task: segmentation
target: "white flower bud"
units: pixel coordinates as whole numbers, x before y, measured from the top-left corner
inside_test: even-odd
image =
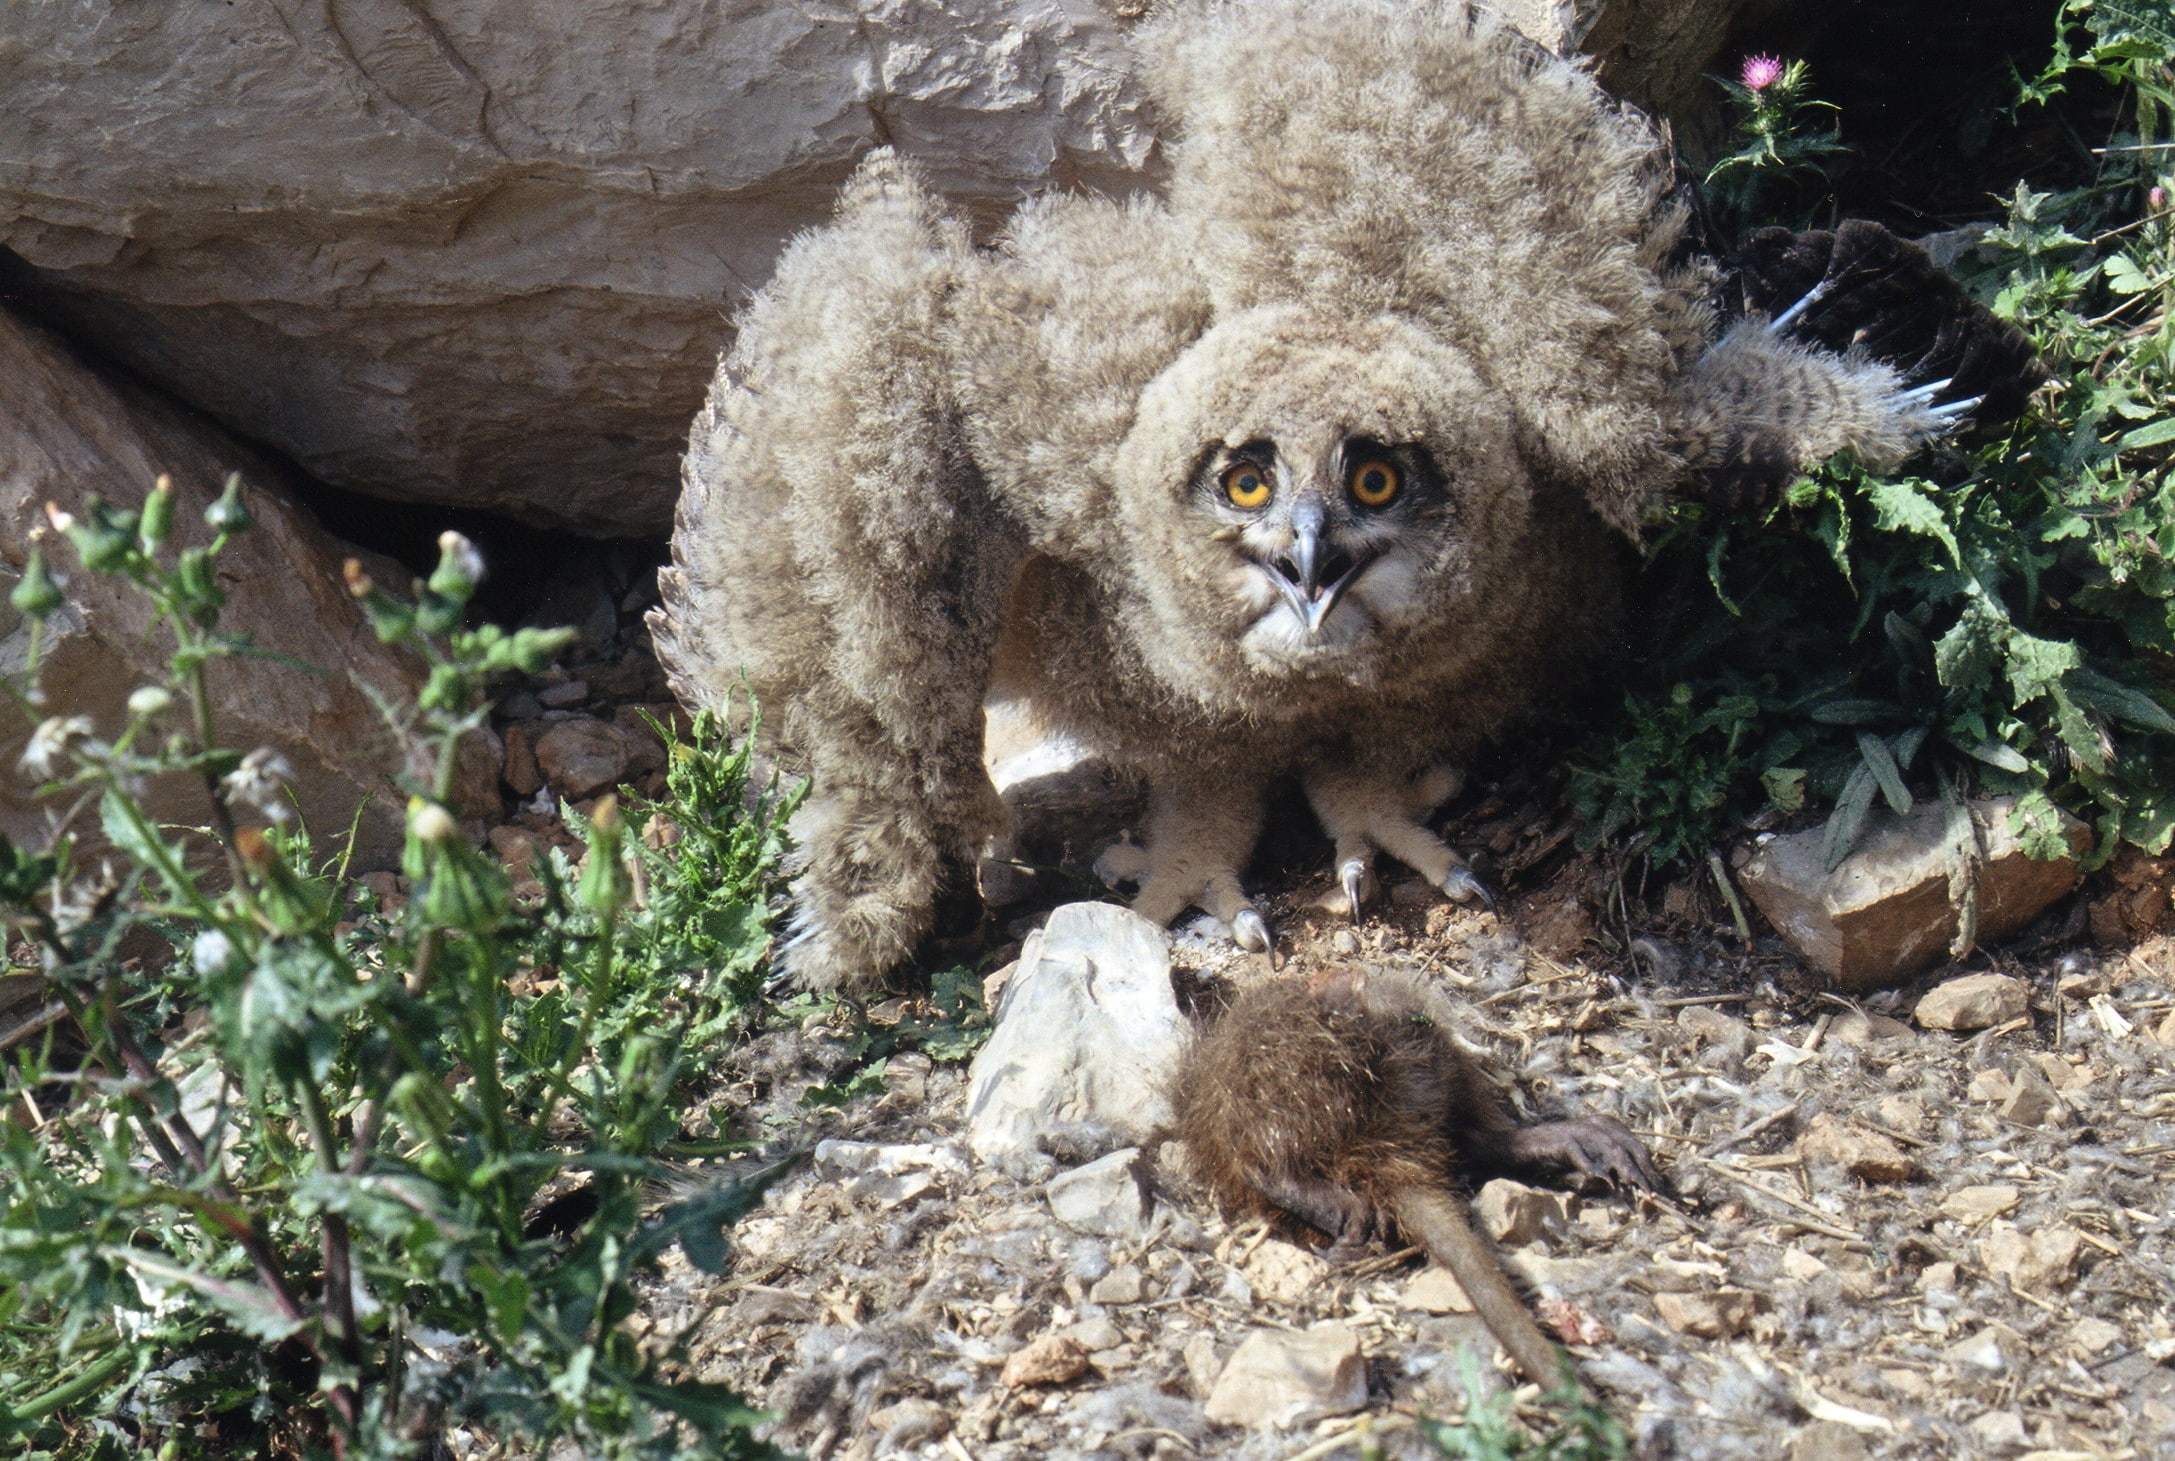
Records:
[[[444,808],[436,803],[417,799],[411,802],[408,830],[421,842],[432,844],[447,842],[458,834],[458,826],[452,815]]]
[[[172,704],[172,696],[165,687],[154,685],[148,685],[137,688],[128,698],[127,709],[132,717],[147,718],[164,712]]]
[[[225,971],[234,956],[234,947],[226,935],[217,929],[211,929],[200,934],[192,941],[190,954],[192,966],[200,977],[209,977]]]

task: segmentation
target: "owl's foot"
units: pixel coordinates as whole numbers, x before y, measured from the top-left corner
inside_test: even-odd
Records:
[[[1119,842],[1097,858],[1096,872],[1108,884],[1131,882],[1139,885],[1131,906],[1143,916],[1166,927],[1189,906],[1198,907],[1227,926],[1236,945],[1247,952],[1266,953],[1273,947],[1268,925],[1243,892],[1240,873],[1259,833],[1261,813],[1258,795],[1210,798],[1193,791],[1171,792],[1157,787],[1151,799],[1146,847]]]
[[[1341,896],[1331,901],[1355,921],[1378,885],[1371,865],[1378,850],[1407,865],[1456,903],[1479,901],[1493,908],[1494,898],[1460,857],[1425,825],[1424,819],[1463,787],[1462,773],[1452,766],[1436,766],[1412,778],[1376,777],[1316,767],[1303,778],[1309,801],[1336,843],[1335,866]]]

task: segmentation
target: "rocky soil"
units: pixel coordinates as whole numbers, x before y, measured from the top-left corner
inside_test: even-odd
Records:
[[[1717,899],[1689,884],[1642,887],[1577,856],[1516,777],[1466,795],[1449,833],[1508,896],[1500,912],[1451,906],[1418,882],[1392,882],[1358,927],[1314,905],[1329,886],[1292,872],[1269,904],[1288,976],[1344,962],[1412,972],[1454,998],[1457,1029],[1529,1117],[1606,1111],[1642,1134],[1672,1178],[1667,1201],[1487,1184],[1475,1206],[1541,1313],[1645,1457],[2175,1457],[2175,864],[2126,855],[2007,946],[1940,967],[1902,987],[1845,999],[1762,930],[1748,949]],[[1433,1454],[1413,1420],[1462,1414],[1467,1364],[1543,1428],[1551,1413],[1513,1373],[1448,1277],[1408,1251],[1332,1269],[1307,1233],[1226,1220],[1190,1179],[1182,1149],[1162,1140],[1159,1080],[1186,1028],[1242,982],[1271,976],[1203,923],[1166,938],[1119,909],[1017,916],[979,960],[999,1026],[979,1069],[895,1053],[877,1093],[830,1110],[802,1097],[851,1073],[857,1034],[932,1012],[911,992],[761,1036],[720,1071],[685,1133],[812,1149],[737,1230],[730,1273],[714,1279],[670,1255],[632,1323],[669,1361],[770,1407],[779,1444],[816,1457],[1305,1457]],[[541,846],[572,843],[554,808],[617,784],[657,792],[662,751],[636,711],[673,715],[641,627],[646,565],[623,552],[574,573],[529,616],[582,629],[562,666],[499,702],[504,813],[486,835],[518,877]],[[1290,867],[1308,867],[1306,833],[1285,828]],[[1074,985],[1024,993],[1035,966]]]
[[[1675,1183],[1670,1201],[1536,1191],[1497,1181],[1477,1196],[1481,1220],[1642,1455],[1702,1457],[2175,1457],[2175,943],[2093,949],[2081,900],[2057,908],[2018,952],[1985,952],[1862,1000],[1825,993],[1775,939],[1744,945],[1673,889],[1655,901],[1674,937],[1637,934],[1626,960],[1595,933],[1590,866],[1578,861],[1502,914],[1452,907],[1415,882],[1393,886],[1359,928],[1309,906],[1320,887],[1295,886],[1275,902],[1289,974],[1343,961],[1411,971],[1457,996],[1459,1035],[1489,1057],[1525,1113],[1611,1112],[1646,1138]],[[1434,1454],[1412,1422],[1462,1413],[1469,1355],[1488,1387],[1512,1385],[1511,1370],[1446,1276],[1402,1252],[1333,1270],[1304,1233],[1226,1221],[1190,1182],[1182,1149],[1126,1129],[1157,1114],[1153,1079],[1041,1112],[1032,1147],[970,1149],[968,1069],[909,1052],[890,1059],[884,1093],[813,1115],[802,1093],[848,1070],[846,1012],[763,1037],[736,1057],[688,1131],[814,1144],[813,1157],[738,1227],[730,1275],[716,1280],[670,1257],[632,1324],[694,1375],[735,1386],[775,1411],[778,1442],[818,1457],[1299,1457]],[[620,720],[549,686],[507,721],[509,780],[524,774],[523,735],[548,781],[558,745]],[[1189,1011],[1267,970],[1200,928],[1170,940],[1168,978]],[[2092,909],[2104,933],[2134,929],[2135,871]],[[1127,933],[1075,957],[1100,980],[1143,945]],[[492,841],[552,835],[538,808]],[[911,996],[867,1011],[880,1024],[915,1013]],[[1026,1030],[1062,1062],[1057,1032]],[[993,989],[1019,965],[993,955]],[[1145,976],[1166,977],[1152,936]],[[1543,1423],[1528,1386],[1519,1413]]]
[[[1618,978],[1599,963],[1544,958],[1498,918],[1406,896],[1356,936],[1309,921],[1290,959],[1301,970],[1341,957],[1418,971],[1462,994],[1463,1034],[1492,1055],[1529,1110],[1607,1110],[1642,1132],[1674,1177],[1678,1201],[1526,1193],[1492,1183],[1482,1211],[1552,1324],[1645,1454],[1726,1457],[2175,1456],[2175,949],[2067,955],[2038,967],[1995,956],[1974,960],[1983,1008],[1956,1010],[1951,976],[1856,1003],[1788,990],[1764,957],[1692,955],[1663,977]],[[828,1131],[869,1147],[829,1145],[740,1228],[728,1281],[668,1267],[639,1321],[701,1376],[737,1385],[783,1414],[778,1438],[817,1456],[1286,1456],[1351,1454],[1368,1433],[1394,1454],[1426,1454],[1409,1417],[1461,1411],[1460,1351],[1495,1349],[1440,1276],[1403,1254],[1332,1271],[1294,1234],[1232,1227],[1202,1202],[1172,1146],[1142,1156],[1153,1195],[1144,1215],[1126,1192],[1059,1219],[1048,1180],[974,1163],[960,1142],[966,1074],[901,1058],[885,1095],[842,1114]],[[711,1118],[738,1127],[789,1111],[798,1072],[827,1068],[829,1036],[821,1029],[772,1038],[735,1069]],[[1181,937],[1174,958],[1182,981],[1259,978],[1259,970]],[[1052,1164],[1069,1168],[1103,1153],[1057,1141]],[[1299,1411],[1286,1429],[1224,1421]]]

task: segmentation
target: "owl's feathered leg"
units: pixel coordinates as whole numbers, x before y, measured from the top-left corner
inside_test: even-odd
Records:
[[[1210,787],[1191,781],[1182,786],[1160,785],[1151,791],[1144,853],[1106,864],[1114,877],[1137,877],[1140,883],[1131,907],[1157,924],[1168,925],[1189,906],[1197,906],[1229,927],[1235,943],[1250,952],[1268,952],[1272,943],[1267,926],[1242,889],[1241,872],[1259,837],[1265,813],[1259,788],[1234,789],[1225,781]]]
[[[1424,819],[1463,787],[1463,774],[1456,768],[1441,764],[1410,777],[1368,769],[1316,763],[1301,778],[1310,803],[1335,843],[1335,866],[1349,915],[1356,919],[1373,882],[1372,859],[1377,849],[1404,863],[1456,902],[1493,899],[1458,854],[1426,827]]]

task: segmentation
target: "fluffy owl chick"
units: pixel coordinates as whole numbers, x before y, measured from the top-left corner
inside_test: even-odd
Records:
[[[676,691],[690,705],[725,706],[745,684],[814,786],[800,819],[790,971],[814,986],[867,986],[927,931],[937,890],[1003,823],[981,760],[984,700],[994,689],[1143,779],[1152,790],[1135,906],[1161,922],[1196,904],[1260,947],[1268,932],[1240,882],[1273,777],[1300,773],[1351,869],[1386,851],[1460,895],[1471,878],[1422,822],[1441,773],[1573,674],[1613,628],[1613,531],[1629,532],[1664,493],[1757,452],[1794,466],[1845,444],[1884,459],[1947,420],[1886,370],[1750,326],[1713,341],[1712,269],[1678,261],[1684,226],[1666,146],[1646,122],[1478,7],[1425,0],[1183,0],[1142,37],[1143,64],[1178,135],[1166,195],[1124,203],[1060,194],[1026,202],[991,248],[979,250],[898,158],[874,153],[846,189],[833,225],[796,239],[750,307],[693,430],[655,642]]]

